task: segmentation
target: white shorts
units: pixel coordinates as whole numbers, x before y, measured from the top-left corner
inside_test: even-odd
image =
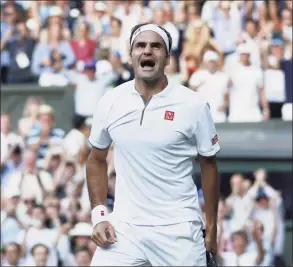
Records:
[[[198,222],[186,222],[172,225],[158,226],[148,226],[134,225],[122,222],[111,222],[114,226],[117,237],[117,242],[107,248],[100,248],[98,247],[92,259],[91,266],[178,266],[206,266],[206,252],[202,230],[202,224]]]

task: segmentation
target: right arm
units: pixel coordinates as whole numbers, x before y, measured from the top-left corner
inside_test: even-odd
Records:
[[[92,239],[97,246],[104,247],[116,242],[116,236],[114,228],[108,220],[106,203],[108,188],[107,163],[106,158],[107,158],[108,150],[112,142],[107,126],[108,124],[107,119],[110,106],[108,102],[107,94],[100,99],[93,117],[93,121],[89,141],[92,145],[92,146],[86,165],[86,178],[92,211],[92,221],[94,228]]]
[[[104,149],[100,149],[92,147],[86,163],[86,176],[89,195],[92,210],[98,205],[102,205],[106,206],[106,202],[108,186],[107,168],[107,164],[106,160],[108,152],[108,148]]]

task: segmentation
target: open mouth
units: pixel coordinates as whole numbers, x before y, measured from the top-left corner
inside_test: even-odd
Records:
[[[155,65],[155,61],[150,59],[146,59],[148,60],[142,60],[140,64],[143,69],[152,69]]]

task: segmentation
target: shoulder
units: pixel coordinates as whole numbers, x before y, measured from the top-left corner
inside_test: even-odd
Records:
[[[172,93],[172,97],[183,104],[189,107],[191,107],[202,110],[207,103],[206,101],[199,92],[196,92],[187,87],[180,84],[173,84],[174,87]]]

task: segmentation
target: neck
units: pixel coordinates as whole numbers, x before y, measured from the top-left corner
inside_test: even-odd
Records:
[[[145,100],[148,100],[151,96],[160,92],[164,90],[164,88],[168,85],[168,81],[166,76],[164,74],[163,77],[161,76],[156,79],[151,81],[147,81],[135,78],[135,89],[142,95]]]

